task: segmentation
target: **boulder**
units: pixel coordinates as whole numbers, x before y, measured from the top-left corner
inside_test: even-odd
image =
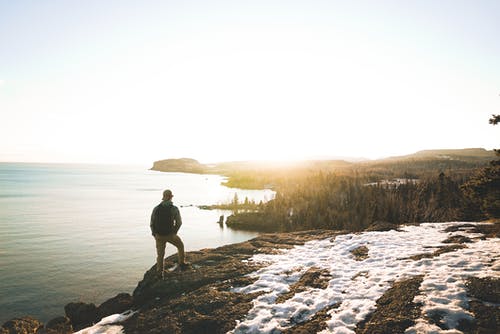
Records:
[[[99,320],[100,319],[107,316],[114,314],[122,313],[132,308],[133,299],[131,295],[127,293],[120,293],[114,297],[109,299],[101,304],[97,310]]]
[[[12,319],[4,323],[0,330],[0,334],[29,334],[36,333],[38,330],[43,328],[43,323],[31,317],[27,316],[28,317],[16,318]]]
[[[48,334],[70,334],[74,332],[72,326],[71,321],[68,317],[62,316],[50,320],[46,325],[45,328],[45,333]]]
[[[69,303],[64,307],[66,315],[71,321],[72,325],[75,329],[80,329],[88,326],[94,323],[99,320],[98,315],[97,307],[93,303],[89,304],[78,302],[76,303]]]
[[[388,222],[376,221],[377,222],[373,222],[369,227],[364,230],[367,231],[382,231],[397,230],[398,226],[397,224],[393,224]]]

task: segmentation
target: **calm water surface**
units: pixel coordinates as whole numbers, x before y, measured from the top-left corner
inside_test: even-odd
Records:
[[[253,191],[226,188],[220,185],[223,180],[221,176],[148,171],[146,167],[81,165],[0,163],[0,323],[17,316],[31,315],[43,321],[64,314],[64,304],[75,301],[93,302],[98,304],[120,292],[132,292],[143,275],[155,262],[154,240],[150,234],[149,221],[152,208],[160,202],[163,189],[170,188],[174,194],[174,204],[180,208],[183,219],[183,225],[179,233],[188,251],[207,248],[243,241],[255,237],[256,233],[236,231],[221,227],[216,223],[222,214],[227,216],[230,212],[201,210],[195,206],[229,202],[237,194],[240,199],[270,200],[274,194],[271,190]],[[168,245],[167,254],[175,254],[175,247]]]

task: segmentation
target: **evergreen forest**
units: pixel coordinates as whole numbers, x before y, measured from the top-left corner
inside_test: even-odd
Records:
[[[423,159],[397,160],[363,166],[358,165],[354,168],[305,168],[287,173],[276,171],[265,174],[247,171],[243,172],[229,180],[236,183],[242,181],[250,184],[257,179],[273,184],[276,194],[274,199],[265,203],[249,203],[247,199],[242,204],[236,199],[229,206],[235,213],[227,219],[227,225],[232,228],[262,231],[294,231],[314,229],[332,229],[356,231],[363,230],[375,224],[395,225],[412,223],[454,221],[476,221],[500,218],[500,157],[497,149],[497,158],[484,165],[475,165],[463,160]],[[498,116],[494,115],[489,123],[498,124]],[[446,161],[454,166],[445,165]]]

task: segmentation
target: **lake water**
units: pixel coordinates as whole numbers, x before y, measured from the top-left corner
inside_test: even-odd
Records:
[[[168,187],[174,194],[174,204],[180,208],[184,224],[179,232],[187,251],[213,247],[244,241],[254,237],[257,233],[237,231],[220,227],[217,222],[221,214],[227,215],[231,212],[214,210],[200,210],[195,206],[230,202],[236,193],[239,199],[270,200],[274,194],[271,190],[247,190],[233,189],[222,186],[223,177],[215,175],[205,175],[149,171],[146,167],[85,165],[0,163],[0,324],[13,317],[31,315],[43,321],[64,314],[64,305],[74,301],[92,302],[97,305],[121,292],[131,293],[144,274],[155,262],[155,249],[149,226],[150,214],[153,207],[161,201],[162,191]],[[168,244],[166,254],[174,254],[176,249]]]

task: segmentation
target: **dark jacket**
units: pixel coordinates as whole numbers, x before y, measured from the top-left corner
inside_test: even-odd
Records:
[[[174,221],[174,233],[177,233],[180,228],[182,224],[182,220],[179,209],[174,205],[173,205],[172,201],[168,200],[165,200],[160,203],[160,205],[171,206],[172,213]],[[151,218],[150,225],[152,235],[154,235],[158,233],[154,230],[153,221],[153,213]]]

